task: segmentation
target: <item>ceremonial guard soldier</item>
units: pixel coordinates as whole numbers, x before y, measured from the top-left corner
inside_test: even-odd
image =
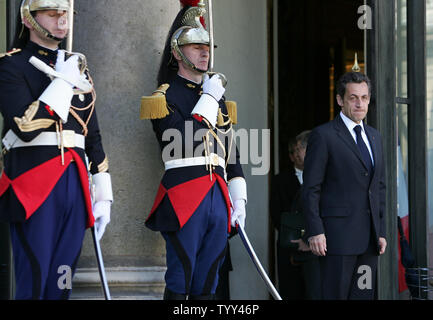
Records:
[[[69,0],[23,0],[21,7],[22,30],[18,29],[14,45],[16,49],[4,55],[0,60],[0,111],[4,118],[3,144],[4,166],[0,181],[0,220],[10,222],[16,281],[16,299],[68,299],[71,289],[70,281],[78,260],[86,228],[94,226],[100,239],[109,221],[112,198],[111,180],[108,171],[108,161],[103,149],[95,108],[95,94],[84,56],[59,50],[58,46],[68,33],[68,13],[70,9]],[[91,173],[93,193],[90,189],[88,169]]]
[[[237,222],[243,226],[245,222],[245,206],[247,199],[246,183],[239,160],[239,153],[233,141],[232,125],[236,120],[235,103],[226,101],[223,95],[225,91],[223,75],[208,73],[210,54],[210,37],[204,26],[202,17],[205,12],[203,1],[180,1],[184,6],[174,21],[168,36],[160,68],[158,79],[159,87],[152,96],[142,98],[141,119],[152,119],[153,128],[161,148],[165,171],[152,209],[146,221],[146,226],[155,231],[160,231],[166,242],[167,258],[166,287],[163,299],[170,300],[190,299],[195,300],[206,300],[213,299],[218,282],[218,271],[224,260],[228,236]]]

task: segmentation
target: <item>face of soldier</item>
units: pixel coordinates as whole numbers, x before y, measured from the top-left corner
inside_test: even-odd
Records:
[[[207,70],[208,68],[210,54],[209,56],[209,46],[201,44],[190,44],[188,45],[182,46],[181,50],[188,60],[192,62],[196,67],[202,70]]]
[[[45,11],[38,11],[35,17],[35,19],[38,23],[52,34],[57,37],[61,39],[65,38],[68,32],[67,11],[47,10]]]
[[[337,95],[337,100],[338,104],[342,107],[342,113],[356,123],[360,123],[367,115],[370,98],[368,86],[366,82],[360,83],[347,83],[346,88],[345,94],[343,98],[339,95]]]
[[[68,16],[66,11],[48,10],[42,11],[37,11],[35,17],[37,23],[56,37],[60,39],[64,39],[67,36],[69,28],[68,21]],[[41,45],[50,47],[55,44],[57,47],[58,42],[54,40],[47,38],[35,31],[29,23],[25,21],[25,25],[29,28],[31,36],[31,40]]]
[[[199,69],[204,70],[208,69],[210,53],[209,55],[209,46],[201,44],[189,44],[181,47],[181,50],[185,57]],[[175,57],[178,62],[179,66],[179,74],[189,79],[197,82],[201,81],[202,74],[197,71],[191,70],[181,58],[174,52]]]

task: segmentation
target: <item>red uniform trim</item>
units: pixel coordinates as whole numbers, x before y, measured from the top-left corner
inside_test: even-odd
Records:
[[[5,172],[3,172],[1,177],[0,180],[0,196],[4,194],[9,187],[11,182],[11,181],[7,176]]]
[[[211,181],[208,175],[185,182],[167,190],[162,184],[160,185],[151,211],[147,219],[148,220],[159,206],[165,196],[168,195],[171,204],[174,210],[181,229],[197,209],[205,197],[216,181],[218,181],[224,197],[227,209],[228,223],[228,233],[231,229],[231,225],[230,221],[231,217],[231,205],[228,188],[224,179],[217,174],[213,174],[214,179]]]
[[[54,112],[53,110],[50,106],[46,105],[45,104],[45,108],[50,115],[51,116],[53,117],[54,116]]]
[[[92,202],[90,194],[90,190],[88,173],[87,168],[80,156],[72,149],[68,149],[72,154],[77,165],[78,170],[80,178],[83,194],[88,214],[87,221],[87,228],[93,227],[95,221],[93,213],[93,209]]]
[[[401,262],[401,250],[400,241],[397,242],[398,246],[398,267],[399,289],[399,293],[400,293],[408,289],[405,276],[405,269]],[[401,217],[401,221],[404,234],[407,241],[409,242],[409,215],[405,215],[407,216]]]
[[[89,184],[87,170],[80,156],[74,150],[70,149],[64,155],[64,161],[65,165],[61,165],[61,156],[52,159],[24,173],[15,179],[11,181],[4,172],[0,180],[0,197],[11,185],[18,199],[25,209],[26,215],[26,219],[29,219],[35,212],[46,200],[63,174],[71,163],[73,158],[76,162],[83,191],[83,195],[85,199],[86,208],[88,213],[87,227],[93,226],[94,220],[89,189]]]
[[[179,221],[180,227],[182,228],[192,215],[198,207],[215,182],[215,180],[210,180],[209,176],[203,176],[203,177],[192,180],[176,186],[168,190],[168,194],[171,203],[175,211]]]
[[[231,200],[229,194],[229,192],[226,181],[218,175],[216,175],[217,179],[223,194],[228,212],[228,231],[230,234],[231,230],[231,221],[232,205]]]
[[[203,117],[197,114],[194,114],[193,117],[194,118],[198,121],[201,122],[203,121]]]
[[[163,199],[167,192],[167,191],[161,183],[160,185],[155,199],[154,204],[150,213],[149,217],[152,215],[159,205]]]

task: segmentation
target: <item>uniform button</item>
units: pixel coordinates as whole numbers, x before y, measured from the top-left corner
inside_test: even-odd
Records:
[[[367,177],[369,175],[368,172],[366,172],[363,174]]]

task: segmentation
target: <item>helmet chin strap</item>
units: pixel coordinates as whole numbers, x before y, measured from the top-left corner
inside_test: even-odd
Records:
[[[198,69],[200,68],[198,68],[194,65],[191,69],[194,71],[196,71],[203,74],[208,72],[208,70]]]
[[[176,52],[180,57],[183,62],[185,62],[186,65],[190,70],[199,72],[200,73],[207,73],[208,71],[209,70],[204,70],[197,67],[184,55],[179,46],[178,45],[175,49]]]
[[[59,42],[61,42],[65,39],[59,38],[57,37],[44,28],[35,21],[37,20],[31,19],[27,19],[27,20],[36,32],[43,37],[45,37],[45,38]],[[23,23],[23,27],[24,29],[24,25]]]
[[[46,33],[48,34],[42,34],[45,36],[49,39],[59,42],[62,42],[65,38],[62,39],[57,37],[50,33]]]

